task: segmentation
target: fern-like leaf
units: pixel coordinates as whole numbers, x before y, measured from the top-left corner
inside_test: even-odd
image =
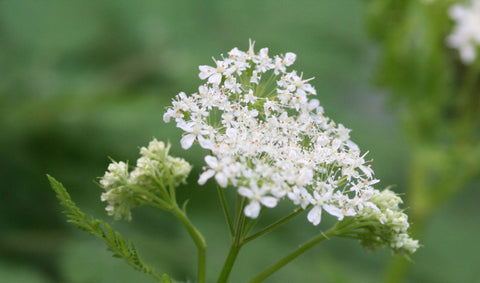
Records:
[[[111,251],[114,257],[123,258],[132,267],[137,270],[148,274],[160,282],[172,282],[168,275],[158,273],[149,265],[144,262],[142,258],[140,258],[132,241],[125,241],[121,234],[113,229],[108,223],[98,219],[89,219],[76,205],[71,199],[71,198],[64,186],[51,176],[47,175],[52,188],[56,193],[57,197],[64,209],[63,213],[67,216],[69,222],[81,229],[101,239],[107,246],[107,250]]]

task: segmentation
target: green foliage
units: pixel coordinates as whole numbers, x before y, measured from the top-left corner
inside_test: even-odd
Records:
[[[381,59],[376,75],[377,82],[384,87],[389,88],[395,102],[400,102],[401,113],[408,129],[409,135],[415,139],[420,139],[430,141],[441,136],[446,137],[448,123],[436,123],[440,120],[444,120],[447,110],[445,106],[452,102],[448,99],[452,94],[453,72],[455,68],[449,55],[451,51],[444,44],[448,29],[448,17],[439,13],[434,5],[426,5],[418,0],[392,1],[386,1],[370,1],[370,30],[381,46]]]
[[[171,282],[169,278],[166,274],[161,275],[154,270],[150,265],[146,264],[138,254],[135,246],[132,241],[126,241],[120,233],[116,231],[107,223],[101,220],[97,219],[90,220],[76,205],[71,199],[71,198],[67,191],[62,184],[49,175],[47,175],[52,188],[56,193],[60,203],[64,208],[63,212],[67,215],[68,221],[76,226],[80,229],[85,231],[101,239],[107,246],[107,250],[111,251],[114,257],[122,258],[132,267],[137,270],[148,274],[159,281],[167,282]]]
[[[403,131],[410,147],[408,173],[409,182],[405,188],[407,199],[407,205],[415,234],[422,234],[429,221],[444,203],[452,200],[454,196],[474,182],[480,175],[480,82],[480,59],[469,65],[461,61],[458,51],[448,46],[447,37],[452,33],[455,23],[449,15],[449,11],[453,5],[463,2],[453,0],[431,1],[407,0],[403,1],[389,0],[368,0],[368,21],[370,33],[380,46],[380,55],[376,77],[377,83],[387,90],[390,100],[400,116],[403,123]],[[389,282],[401,282],[407,265],[398,261],[391,264]]]
[[[410,138],[410,142],[429,146],[435,144],[442,147],[474,146],[480,138],[478,113],[479,109],[478,80],[479,60],[471,66],[466,66],[460,62],[457,50],[447,46],[446,39],[453,29],[453,22],[448,15],[448,10],[456,1],[435,1],[429,4],[425,1],[411,0],[400,1],[390,0],[369,0],[368,5],[369,16],[368,21],[370,32],[381,48],[381,54],[376,75],[376,81],[388,90],[403,120],[405,132]]]
[[[421,191],[431,190],[419,198],[431,198],[432,204],[412,205],[412,209],[431,209],[423,206],[435,206],[461,189],[476,176],[480,175],[480,163],[472,160],[480,160],[480,117],[478,113],[480,105],[480,82],[478,78],[480,71],[480,64],[479,60],[470,66],[461,63],[457,51],[447,46],[446,38],[453,30],[453,23],[448,14],[448,10],[456,1],[435,1],[428,4],[424,1],[410,0],[401,1],[389,0],[368,0],[369,14],[368,21],[371,33],[381,47],[381,54],[376,75],[377,82],[388,91],[402,120],[405,134],[409,139],[412,152],[412,180],[423,180],[411,185],[417,187],[413,193],[422,194]]]

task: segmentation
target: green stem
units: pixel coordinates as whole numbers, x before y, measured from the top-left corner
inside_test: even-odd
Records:
[[[234,233],[234,229],[230,213],[228,207],[223,189],[217,185],[217,189],[222,207],[223,211],[229,227],[230,234],[233,238]]]
[[[164,200],[160,198],[156,195],[144,189],[138,188],[140,187],[129,185],[131,186],[128,186],[129,189],[140,194],[148,197],[155,201],[158,204],[154,206],[156,206],[162,209],[170,209],[170,207],[171,205]]]
[[[302,209],[298,209],[293,212],[287,216],[266,227],[262,230],[244,239],[243,242],[244,244],[253,240],[258,237],[270,232],[280,226],[287,222],[293,218],[300,214],[305,210]]]
[[[222,271],[217,281],[218,283],[222,283],[227,282],[230,273],[234,263],[241,248],[241,246],[239,245],[232,244],[229,251],[227,258],[225,261]]]
[[[169,194],[168,195],[167,190],[165,186],[162,182],[157,179],[155,179],[155,183],[157,184],[160,189],[160,193],[161,197],[162,198],[166,200],[170,199]]]
[[[243,231],[242,238],[243,239],[242,242],[243,244],[247,243],[245,241],[245,238],[251,230],[256,224],[258,221],[259,217],[255,218],[257,219],[249,219],[248,223]],[[260,214],[260,216],[262,212],[261,210]]]
[[[308,241],[300,246],[295,250],[269,267],[249,281],[251,283],[260,282],[268,277],[277,271],[281,268],[286,265],[305,252],[317,244],[336,235],[337,231],[337,225],[326,232],[319,235]]]
[[[194,226],[190,221],[183,210],[182,210],[175,204],[171,211],[182,223],[185,227],[193,240],[197,248],[198,252],[198,274],[197,279],[199,283],[206,283],[206,244],[205,240],[203,236]]]
[[[365,227],[378,225],[378,222],[374,221],[365,221],[352,225],[344,227],[346,228],[341,228],[337,227],[337,232],[339,236],[343,237],[343,235],[349,235],[347,234],[352,233],[356,234],[358,232],[357,229],[363,228]]]
[[[243,244],[242,239],[242,235],[245,223],[245,216],[243,212],[243,209],[245,205],[245,198],[238,196],[237,197],[236,215],[234,233],[232,239],[232,243],[227,257],[224,264],[220,275],[217,282],[220,283],[227,282],[228,278],[233,267],[233,265],[241,248]]]
[[[242,200],[240,200],[240,204],[236,212],[237,214],[237,219],[235,225],[235,231],[233,239],[233,243],[236,245],[241,245],[242,239],[242,235],[245,223],[245,215],[243,211],[246,203],[245,198],[241,197],[242,198],[238,197]]]

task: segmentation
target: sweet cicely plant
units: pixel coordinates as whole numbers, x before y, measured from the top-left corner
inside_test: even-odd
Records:
[[[318,243],[336,237],[356,238],[369,249],[385,246],[408,257],[419,247],[418,241],[411,239],[407,232],[409,225],[407,216],[399,206],[403,201],[389,189],[381,191],[372,187],[379,181],[357,145],[349,137],[350,130],[326,117],[318,100],[310,98],[317,92],[302,73],[288,69],[295,61],[296,55],[292,53],[270,57],[267,48],[254,52],[254,43],[250,42],[247,52],[235,48],[220,59],[214,59],[215,66],[200,66],[199,78],[206,81],[190,96],[181,91],[164,114],[165,123],[173,120],[184,133],[180,144],[185,150],[197,143],[205,150],[205,165],[198,179],[198,185],[203,185],[212,180],[217,183],[219,198],[231,238],[230,248],[217,282],[227,282],[238,254],[243,246],[305,212],[308,222],[316,226],[320,224],[324,213],[330,214],[339,221],[328,230],[318,229],[318,233],[308,241],[256,275],[251,276],[251,282],[260,282]],[[150,205],[172,213],[183,224],[196,245],[198,255],[197,282],[206,282],[206,240],[188,218],[185,205],[179,206],[176,199],[176,187],[185,181],[192,167],[187,161],[169,155],[169,145],[154,139],[147,147],[142,147],[135,168],[130,168],[125,162],[112,162],[99,184],[105,191],[100,198],[107,203],[106,211],[115,218],[131,220],[131,208],[142,205]],[[97,220],[89,220],[74,204],[61,184],[49,176],[52,185],[64,207],[71,222],[104,240],[116,256],[123,257],[133,267],[165,282],[172,280],[168,275],[157,273],[139,257],[133,243],[128,243],[107,224]],[[291,213],[266,226],[258,225],[257,220],[264,210],[276,207],[280,201],[291,201],[295,207]],[[236,194],[235,208],[229,207],[225,194]]]

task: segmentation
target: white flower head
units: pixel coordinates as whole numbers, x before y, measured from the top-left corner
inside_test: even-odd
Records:
[[[274,56],[268,48],[262,48],[256,53],[254,41],[250,40],[248,50],[243,51],[235,47],[224,57],[214,59],[216,67],[201,65],[199,77],[206,81],[199,87],[199,91],[190,95],[180,92],[166,111],[163,119],[168,122],[174,117],[177,127],[185,131],[180,143],[185,150],[197,143],[210,152],[205,158],[206,165],[198,180],[200,186],[213,179],[223,188],[236,187],[239,194],[249,200],[244,210],[246,217],[257,218],[263,207],[272,208],[284,197],[303,209],[311,207],[307,219],[316,226],[321,222],[321,215],[324,211],[340,220],[347,216],[355,216],[357,212],[367,206],[374,182],[373,172],[356,144],[350,140],[350,130],[326,117],[318,99],[313,98],[317,95],[311,78],[295,70],[290,70],[296,59],[296,55],[290,52]]]

